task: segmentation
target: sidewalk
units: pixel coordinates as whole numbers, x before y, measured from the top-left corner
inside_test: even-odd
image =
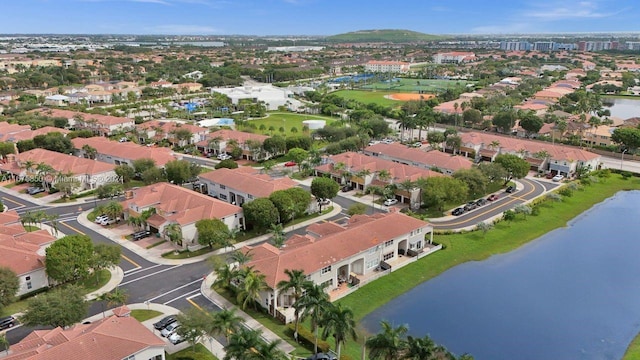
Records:
[[[57,193],[38,198],[24,194],[12,189],[0,186],[0,191],[5,193],[19,198],[23,198],[27,201],[35,204],[39,206],[54,207],[63,207],[75,205],[79,205],[80,206],[94,201],[95,196],[90,196],[77,199],[62,203],[49,203],[52,201],[59,199],[61,196],[61,194]]]
[[[111,273],[111,277],[109,281],[104,286],[97,290],[86,295],[85,297],[88,302],[95,299],[101,295],[109,292],[116,288],[122,281],[124,276],[124,272],[120,267],[116,266],[116,267],[108,269]]]
[[[234,307],[236,310],[236,314],[244,319],[244,325],[249,329],[261,331],[263,340],[270,342],[281,340],[278,346],[280,350],[288,354],[294,351],[295,347],[282,339],[277,335],[237,307],[211,289],[211,287],[216,278],[215,273],[211,273],[206,276],[201,286],[201,293],[208,299],[218,307],[222,309],[228,309]]]
[[[343,192],[339,191],[337,196],[341,197],[357,202],[361,203],[367,206],[373,207],[378,210],[385,212],[389,212],[390,207],[378,204],[374,202],[381,197],[378,195],[374,195],[372,200],[372,194],[367,194],[360,197],[354,195],[360,190],[351,190],[347,192]],[[303,180],[291,179],[294,181],[302,185],[310,187],[313,179],[311,177]]]
[[[240,249],[247,245],[251,245],[268,240],[272,234],[266,234],[255,237],[226,248],[222,248],[212,252],[191,258],[185,259],[167,259],[162,257],[163,250],[156,247],[150,249],[142,248],[132,241],[127,240],[105,228],[88,220],[87,216],[92,210],[83,211],[76,220],[82,225],[104,236],[114,242],[128,249],[149,261],[157,264],[170,265],[189,264],[203,261],[212,256],[226,253]],[[328,218],[338,215],[343,209],[337,204],[333,202],[333,210],[326,214],[287,227],[283,230],[287,232],[316,223]]]

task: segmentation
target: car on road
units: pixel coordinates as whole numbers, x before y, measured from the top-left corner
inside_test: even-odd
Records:
[[[293,161],[289,161],[285,163],[284,166],[287,167],[292,167],[297,165],[297,163]]]
[[[41,193],[45,191],[43,188],[39,187],[30,187],[25,191],[30,195],[35,195],[39,193]]]
[[[460,207],[458,208],[457,208],[452,211],[452,215],[456,216],[460,216],[461,215],[465,212],[464,208]]]
[[[318,353],[306,358],[305,360],[337,360],[337,358],[336,357],[329,354],[323,353]]]
[[[486,205],[489,202],[485,199],[483,198],[476,200],[476,205],[479,207]]]
[[[103,221],[109,218],[108,215],[102,214],[95,218],[95,223],[99,224]]]
[[[489,201],[494,201],[499,199],[499,195],[495,194],[490,195],[487,199]]]
[[[163,318],[159,321],[153,324],[153,325],[156,330],[161,330],[168,326],[169,325],[177,321],[177,320],[175,315],[170,315]]]
[[[175,332],[176,329],[182,325],[180,323],[176,321],[168,325],[163,329],[161,331],[161,336],[164,337],[168,337]]]
[[[515,186],[508,186],[505,190],[506,193],[513,193],[517,191],[515,190],[517,190]]]
[[[564,176],[559,174],[557,175],[556,175],[551,179],[555,182],[559,182],[563,180],[564,178]]]
[[[398,203],[398,200],[394,198],[390,198],[392,199],[387,199],[384,201],[384,205],[386,206],[390,206],[394,205]]]
[[[4,317],[0,318],[0,330],[3,330],[8,328],[12,328],[16,323],[16,319],[12,316],[6,316],[8,317]]]
[[[475,201],[470,201],[472,202],[468,202],[465,206],[464,204],[464,209],[465,211],[469,211],[473,210],[477,208],[477,205]]]
[[[143,230],[135,232],[131,235],[133,241],[137,241],[150,236],[151,234],[151,232],[147,230]]]
[[[181,335],[176,332],[173,332],[168,338],[169,341],[174,345],[176,345],[186,340],[181,336]]]

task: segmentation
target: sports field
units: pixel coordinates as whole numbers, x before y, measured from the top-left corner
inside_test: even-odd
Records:
[[[303,122],[305,120],[325,120],[327,125],[339,119],[320,115],[299,114],[293,113],[271,112],[266,118],[248,120],[248,123],[255,125],[255,132],[260,134],[271,135],[277,134],[288,135],[302,134]],[[284,133],[279,131],[281,127],[285,129]],[[290,130],[295,127],[295,133]],[[270,131],[269,128],[275,129]]]
[[[351,90],[341,90],[331,93],[344,98],[353,100],[367,104],[368,103],[375,103],[386,107],[387,106],[393,107],[401,105],[401,102],[390,99],[388,96],[397,93],[396,91],[373,91]]]
[[[435,93],[444,91],[450,87],[465,86],[470,82],[463,80],[451,80],[429,79],[415,79],[393,78],[390,80],[385,80],[367,84],[362,86],[363,89],[380,90],[385,90],[397,92]]]

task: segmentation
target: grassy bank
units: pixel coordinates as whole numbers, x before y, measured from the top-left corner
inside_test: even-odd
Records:
[[[131,316],[140,322],[143,322],[150,319],[154,318],[163,314],[164,313],[157,311],[153,310],[137,309],[136,309],[131,311]]]
[[[433,240],[444,245],[445,249],[368,284],[349,296],[339,301],[353,310],[356,320],[360,320],[373,311],[401,294],[457,265],[470,261],[477,261],[485,259],[495,254],[507,253],[555,229],[566,226],[567,222],[607,198],[622,190],[640,190],[640,179],[632,178],[625,180],[617,174],[575,192],[572,197],[564,197],[561,202],[547,201],[541,205],[540,212],[537,216],[529,215],[526,220],[521,218],[510,222],[501,222],[484,235],[480,232],[435,236]],[[346,353],[354,358],[359,358],[359,346],[347,346]]]
[[[186,348],[173,354],[166,354],[166,359],[169,360],[189,359],[208,360],[219,360],[203,345],[199,343],[195,345],[195,352],[193,346],[190,345]]]

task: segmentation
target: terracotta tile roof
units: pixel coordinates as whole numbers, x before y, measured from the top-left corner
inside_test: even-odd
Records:
[[[13,223],[19,222],[20,218],[20,215],[14,210],[8,210],[8,211],[0,213],[0,225],[5,225]]]
[[[90,324],[79,324],[66,329],[57,328],[52,330],[42,331],[35,331],[18,343],[11,347],[12,354],[3,359],[9,360],[58,360],[62,359],[69,360],[121,360],[129,356],[151,347],[164,347],[165,343],[134,318],[130,317],[119,317],[113,316],[108,318],[99,320]]]
[[[19,165],[31,160],[34,164],[45,163],[49,165],[56,171],[60,173],[71,173],[75,175],[95,175],[100,174],[114,170],[115,166],[111,164],[64,154],[40,148],[36,148],[19,154],[16,157],[17,162],[13,162],[0,164],[0,170],[9,171],[15,174],[20,174],[25,170]]]
[[[137,124],[137,128],[146,130],[157,129],[161,129],[164,134],[169,134],[178,129],[185,129],[189,130],[192,134],[205,133],[209,132],[208,128],[190,124],[181,124],[173,121],[169,121],[151,120],[138,125]]]
[[[386,213],[373,216],[361,215],[352,217],[350,224],[341,231],[333,233],[315,240],[311,240],[305,245],[286,247],[278,249],[267,243],[256,246],[247,246],[241,251],[245,252],[251,250],[253,257],[245,266],[253,266],[257,270],[264,274],[267,285],[274,288],[279,281],[287,279],[284,269],[296,269],[303,270],[305,274],[311,274],[320,270],[325,267],[346,259],[377,245],[409,233],[414,230],[428,226],[427,222],[399,213]]]
[[[521,150],[525,150],[529,155],[545,150],[550,154],[550,158],[556,160],[587,161],[598,158],[600,155],[576,148],[562,145],[556,145],[549,143],[538,141],[528,140],[480,132],[469,132],[460,134],[463,145],[479,145],[487,147],[494,141],[498,142],[502,153],[506,152],[515,153]]]
[[[255,197],[269,197],[274,191],[290,189],[297,186],[297,183],[287,177],[279,178],[272,178],[266,174],[259,174],[255,169],[253,173],[249,173],[245,170],[223,168],[200,174],[198,177],[215,183],[224,185],[228,187],[244,193],[253,195]]]
[[[142,210],[151,207],[156,208],[158,217],[162,217],[165,221],[176,222],[181,225],[185,225],[193,223],[201,219],[210,218],[223,218],[242,213],[242,208],[197,192],[175,185],[164,182],[143,187],[133,190],[133,198],[123,202],[123,207],[126,209],[132,206],[137,207]]]
[[[401,159],[413,163],[426,165],[430,167],[434,167],[456,171],[460,169],[469,169],[474,165],[469,159],[462,156],[454,156],[436,150],[427,152],[397,143],[387,144],[380,143],[365,147],[364,153],[383,154],[397,159]]]
[[[10,140],[15,142],[25,140],[32,139],[39,135],[45,135],[49,133],[56,132],[61,133],[65,135],[69,133],[69,130],[48,126],[46,126],[38,129],[23,131],[13,134]],[[5,139],[1,141],[6,141]]]
[[[33,110],[29,112],[37,112],[40,116],[54,117],[58,117],[70,119],[74,119],[74,117],[78,116],[85,120],[95,120],[98,124],[106,126],[110,126],[122,124],[132,123],[135,121],[129,118],[123,117],[118,117],[105,115],[85,113],[68,110],[56,109],[43,108],[39,109]],[[97,91],[92,94],[98,93]]]
[[[334,170],[334,164],[342,163],[345,164],[345,168],[353,174],[366,169],[373,173],[384,169],[389,171],[391,178],[394,182],[399,183],[408,180],[415,181],[421,178],[426,178],[436,176],[446,176],[434,171],[406,165],[395,162],[353,152],[347,152],[340,154],[331,156],[327,159],[328,163],[316,167],[316,170],[323,173],[331,173],[338,176],[338,171]]]
[[[0,235],[0,266],[9,268],[18,275],[30,272],[44,267],[44,256],[39,255],[37,252],[40,248],[40,246],[16,240],[13,236],[7,235]]]
[[[223,141],[227,141],[232,139],[237,141],[239,145],[243,144],[248,140],[252,140],[262,142],[268,138],[269,136],[258,134],[244,132],[240,131],[222,129],[217,131],[209,133],[206,140],[197,143],[198,146],[202,147],[206,147],[210,139],[219,138],[223,140]]]
[[[116,141],[112,141],[104,137],[79,138],[79,137],[72,139],[73,147],[79,150],[85,145],[95,148],[99,154],[116,157],[133,161],[134,160],[147,158],[155,161],[156,166],[162,167],[168,162],[176,160],[174,153],[169,148],[159,147],[150,147],[144,146],[130,142],[121,143]]]

